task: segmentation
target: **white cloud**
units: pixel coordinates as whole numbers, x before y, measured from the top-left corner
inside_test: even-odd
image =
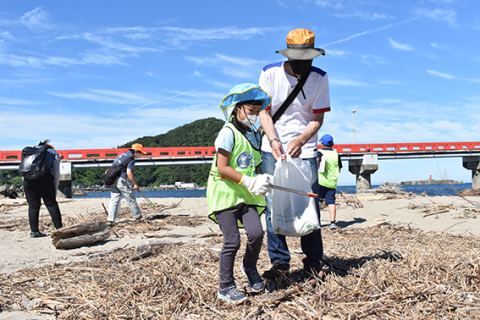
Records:
[[[447,22],[450,26],[455,27],[457,27],[456,18],[457,14],[454,12],[455,11],[436,8],[436,9],[432,10],[426,9],[417,9],[416,12],[419,16],[425,16],[439,21],[443,21]]]
[[[117,54],[115,55],[102,53],[100,52],[89,52],[84,54],[83,61],[88,64],[103,65],[127,65],[126,63],[121,60],[122,56]]]
[[[152,102],[152,101],[146,98],[134,93],[116,91],[106,90],[89,89],[89,92],[67,93],[50,92],[46,92],[48,94],[64,98],[73,99],[83,99],[95,101],[103,103],[124,104],[140,104]]]
[[[339,18],[353,18],[351,17],[358,18],[364,20],[372,20],[391,19],[395,19],[396,17],[389,15],[385,14],[373,13],[363,11],[355,10],[355,11],[348,13],[338,13],[333,16],[335,16]]]
[[[167,32],[166,37],[170,39],[171,42],[178,44],[182,43],[184,41],[202,41],[209,40],[234,39],[247,40],[256,35],[263,35],[268,32],[272,31],[272,28],[245,28],[227,27],[215,29],[200,29],[188,28],[166,27],[161,27],[160,29]]]
[[[53,27],[53,26],[48,20],[47,15],[48,17],[47,11],[40,7],[38,7],[26,13],[20,18],[20,22],[29,28],[33,31],[36,31],[40,29],[49,29]]]
[[[215,54],[216,57],[223,61],[231,62],[232,63],[236,65],[246,66],[257,65],[263,65],[267,63],[266,61],[247,58],[241,58],[231,57],[226,55],[220,54]]]
[[[371,85],[353,80],[349,79],[345,79],[329,78],[329,83],[333,86],[346,86],[363,87],[367,87],[371,86]]]
[[[151,38],[151,35],[146,33],[133,33],[131,34],[125,34],[124,36],[128,38],[133,40],[146,39]]]
[[[344,2],[340,0],[316,0],[314,1],[317,6],[324,8],[328,8],[339,9],[344,7]]]
[[[362,62],[368,65],[376,64],[385,65],[386,63],[386,59],[382,57],[374,56],[376,55],[361,55],[360,58]]]
[[[412,47],[406,44],[401,44],[390,38],[388,38],[388,39],[390,43],[393,48],[401,50],[410,51],[415,50]]]
[[[13,106],[38,106],[39,104],[43,104],[42,102],[25,100],[20,99],[10,98],[0,97],[0,105]]]
[[[338,40],[328,43],[322,46],[327,46],[335,44],[344,42],[360,37],[368,35],[382,31],[402,24],[407,23],[416,19],[417,19],[417,17],[413,17],[399,22],[393,23],[388,24],[384,26],[372,29],[362,32],[354,34],[346,38]]]
[[[438,71],[430,70],[426,70],[428,74],[435,76],[447,79],[455,79],[455,77],[449,74],[443,73]]]
[[[106,48],[133,53],[138,53],[144,51],[148,51],[153,52],[158,51],[158,49],[145,47],[138,47],[132,46],[125,44],[106,38],[101,37],[97,35],[90,33],[85,33],[83,36],[84,39],[101,45]]]
[[[73,65],[95,64],[100,65],[110,65],[115,64],[126,65],[116,56],[99,53],[88,53],[81,59],[54,56],[44,57],[22,56],[11,54],[0,54],[0,64],[16,67],[22,67],[37,68],[47,66],[56,66],[67,67]]]
[[[13,40],[14,38],[11,34],[11,33],[7,31],[4,31],[0,32],[0,38],[2,38],[6,40]]]
[[[341,50],[337,50],[329,49],[330,50],[326,51],[326,55],[336,57],[340,57],[345,56],[350,54],[349,52]]]

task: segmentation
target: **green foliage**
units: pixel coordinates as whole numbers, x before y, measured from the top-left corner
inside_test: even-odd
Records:
[[[155,136],[145,136],[120,146],[118,148],[127,148],[135,143],[139,143],[146,147],[184,147],[207,146],[213,146],[218,133],[224,124],[224,121],[215,118],[199,119],[193,122],[171,130],[166,133]],[[201,186],[206,185],[210,168],[210,165],[178,165],[176,166],[140,166],[136,166],[134,170],[134,176],[140,186],[157,186],[161,183],[169,184],[173,184],[178,181],[189,183],[195,182]],[[76,183],[88,186],[104,184],[103,179],[105,168],[88,169],[76,169],[72,170],[72,178]]]
[[[17,170],[0,170],[0,185],[4,185],[4,184],[20,186],[24,183],[22,179],[19,175]]]
[[[214,118],[204,118],[171,130],[166,133],[155,136],[146,136],[127,143],[118,148],[126,148],[135,143],[139,143],[146,147],[186,147],[209,146],[214,146],[214,142],[220,129],[223,127],[224,121]]]

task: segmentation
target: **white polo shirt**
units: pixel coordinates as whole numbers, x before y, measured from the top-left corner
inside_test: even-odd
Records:
[[[309,76],[303,87],[306,99],[305,100],[301,90],[297,96],[274,125],[277,136],[282,144],[285,153],[289,142],[302,134],[313,117],[314,113],[324,113],[330,111],[330,104],[328,78],[326,72],[316,67],[312,67]],[[295,77],[288,75],[285,71],[283,66],[284,62],[280,62],[274,64],[268,65],[262,70],[259,81],[259,86],[269,94],[272,98],[271,106],[268,108],[272,117],[294,89],[298,81]],[[318,138],[316,133],[302,148],[301,158],[315,158]],[[261,151],[272,152],[267,136],[265,135],[262,141]]]

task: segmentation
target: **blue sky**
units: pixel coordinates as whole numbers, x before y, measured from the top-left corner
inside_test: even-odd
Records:
[[[384,0],[208,1],[84,1],[5,1],[0,9],[0,150],[17,150],[49,137],[57,149],[110,148],[144,135],[156,135],[201,118],[223,117],[217,105],[232,86],[244,82],[257,82],[261,68],[267,64],[284,60],[276,51],[285,48],[287,32],[296,28],[308,28],[316,34],[316,46],[326,49],[326,56],[315,59],[313,64],[329,73],[332,112],[327,114],[320,134],[331,133],[337,143],[353,143],[353,128],[352,110],[355,110],[356,143],[480,141],[480,131],[480,4],[473,0],[388,1]],[[449,178],[471,182],[471,172],[463,168],[461,158],[452,159],[380,161],[379,169],[372,177],[372,183],[433,178],[446,173]],[[355,177],[345,170],[340,177],[340,185],[354,185]]]

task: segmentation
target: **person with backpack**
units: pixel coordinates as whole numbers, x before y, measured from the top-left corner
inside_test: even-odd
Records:
[[[259,84],[272,98],[271,106],[260,114],[260,121],[265,134],[262,140],[262,163],[263,173],[274,175],[276,161],[286,159],[285,151],[293,158],[300,158],[309,164],[312,174],[311,186],[314,193],[318,192],[318,179],[316,155],[317,143],[317,133],[324,121],[324,113],[330,111],[329,87],[327,73],[319,68],[312,66],[313,59],[325,53],[324,49],[314,48],[315,36],[312,31],[300,28],[290,31],[287,36],[287,48],[277,51],[289,60],[265,66],[260,75]],[[269,257],[273,267],[262,274],[264,278],[272,280],[282,275],[279,271],[287,271],[290,267],[290,255],[285,236],[276,234],[273,230],[271,220],[272,196],[270,193],[266,198],[267,207],[266,218]],[[303,261],[305,276],[320,271],[323,257],[323,246],[320,228],[301,238],[301,246],[305,257]],[[318,202],[316,202],[318,215],[320,221],[320,214],[318,208]]]
[[[111,186],[111,197],[109,207],[107,222],[109,225],[113,225],[120,211],[121,205],[121,199],[122,193],[128,204],[134,220],[139,220],[142,216],[141,212],[135,197],[134,190],[138,191],[140,190],[137,182],[134,177],[133,172],[135,164],[135,158],[139,158],[142,154],[146,154],[143,149],[143,145],[135,142],[128,151],[117,156],[111,167],[118,166],[122,167],[117,178],[116,178]]]
[[[62,219],[60,210],[57,202],[56,197],[60,176],[60,162],[58,154],[50,144],[48,139],[39,143],[37,147],[26,147],[22,152],[22,159],[19,170],[20,175],[23,176],[23,186],[28,205],[28,214],[31,233],[31,238],[45,237],[47,235],[39,231],[39,214],[42,199],[51,217],[55,229],[62,229]]]
[[[223,245],[220,253],[219,282],[218,297],[232,304],[239,304],[249,299],[237,289],[234,279],[234,267],[235,257],[241,245],[239,228],[244,228],[247,238],[246,250],[242,263],[241,270],[246,275],[250,289],[255,292],[263,291],[265,286],[257,270],[256,266],[263,240],[264,233],[260,219],[266,205],[263,195],[270,191],[269,175],[256,175],[256,167],[261,163],[259,134],[253,129],[260,111],[265,109],[270,103],[270,96],[255,84],[245,83],[234,86],[219,105],[226,119],[226,123],[219,133],[215,141],[216,154],[213,161],[208,181],[207,194],[207,199],[209,218],[218,223],[223,235]]]
[[[333,149],[334,142],[333,137],[329,134],[324,134],[320,140],[321,148],[317,153],[317,160],[319,164],[318,174],[319,190],[318,197],[320,202],[324,201],[328,208],[330,216],[330,231],[338,228],[336,224],[336,208],[335,199],[337,183],[342,166],[341,158],[337,151]]]

